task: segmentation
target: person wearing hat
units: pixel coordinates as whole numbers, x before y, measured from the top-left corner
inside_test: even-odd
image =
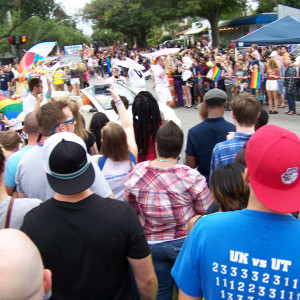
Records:
[[[208,116],[204,121],[193,127],[189,130],[188,134],[186,150],[186,163],[189,167],[194,168],[198,167],[198,171],[204,176],[205,176],[208,183],[209,179],[211,157],[214,146],[218,143],[226,140],[227,133],[235,130],[235,126],[231,123],[227,122],[223,117],[227,101],[227,94],[220,89],[214,88],[205,93],[204,99],[207,110]]]
[[[142,227],[133,209],[127,204],[121,201],[101,197],[92,193],[90,188],[95,179],[95,172],[92,162],[92,158],[88,155],[84,141],[75,134],[68,132],[60,132],[48,138],[43,147],[43,163],[48,182],[56,194],[51,199],[26,215],[21,230],[28,235],[40,250],[45,267],[51,269],[53,276],[52,299],[134,299],[129,272],[129,265],[132,270],[140,293],[143,299],[155,300],[157,290],[157,281],[153,266],[149,248]]]
[[[114,65],[111,69],[112,76],[106,79],[105,82],[106,83],[108,84],[119,83],[126,85],[127,85],[127,81],[125,77],[119,75],[120,71],[118,67],[118,66]]]
[[[183,300],[202,299],[208,300],[223,299],[296,299],[300,297],[299,271],[300,265],[300,244],[297,238],[300,234],[300,222],[291,213],[300,211],[300,178],[299,174],[300,166],[300,141],[297,135],[283,128],[273,125],[266,125],[256,131],[249,141],[246,150],[246,158],[245,181],[250,187],[250,194],[247,208],[240,211],[224,212],[212,214],[204,217],[199,220],[187,238],[183,246],[171,273],[179,288],[179,299]]]

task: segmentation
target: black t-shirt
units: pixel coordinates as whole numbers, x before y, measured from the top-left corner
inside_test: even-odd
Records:
[[[95,136],[91,133],[92,132],[86,131],[87,132],[87,136],[84,140],[85,143],[87,148],[88,153],[91,154],[90,152],[90,148],[93,146],[96,141],[96,140]]]
[[[106,299],[134,299],[128,269],[128,262],[127,258],[140,259],[147,257],[150,252],[143,230],[137,216],[133,210],[127,203],[109,198],[105,199],[94,194],[76,203],[58,201],[52,198],[29,212],[25,217],[21,230],[29,236],[39,249],[45,266],[52,271],[52,299],[73,300]]]

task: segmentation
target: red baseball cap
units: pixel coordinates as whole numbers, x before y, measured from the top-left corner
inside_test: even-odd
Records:
[[[255,132],[249,140],[246,149],[246,162],[249,173],[249,178],[251,186],[258,200],[266,207],[276,212],[285,213],[300,212],[300,178],[299,174],[300,170],[300,140],[297,135],[283,128],[273,125],[265,125]]]

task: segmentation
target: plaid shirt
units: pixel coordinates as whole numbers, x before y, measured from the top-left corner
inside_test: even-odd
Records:
[[[124,198],[134,209],[138,216],[143,227],[148,241],[163,241],[186,237],[187,224],[188,220],[197,214],[203,215],[213,201],[205,179],[197,170],[192,169],[187,166],[179,164],[171,168],[165,168],[153,167],[149,165],[151,161],[145,161],[137,165],[132,171],[125,184]]]
[[[212,155],[210,174],[210,177],[216,167],[225,165],[226,164],[234,162],[237,153],[241,150],[244,145],[248,141],[252,134],[246,134],[238,132],[236,132],[233,138],[216,144],[213,150]]]
[[[286,92],[290,94],[296,94],[297,88],[297,79],[295,78],[285,78],[284,86],[286,87]],[[285,77],[296,77],[297,75],[297,71],[295,66],[288,66],[285,72]]]

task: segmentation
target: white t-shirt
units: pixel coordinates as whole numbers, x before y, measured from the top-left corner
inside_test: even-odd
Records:
[[[120,75],[118,79],[113,76],[110,77],[105,80],[105,83],[109,84],[118,83],[123,83],[121,84],[127,85],[127,82],[125,77],[121,76]]]
[[[30,92],[27,97],[23,99],[23,112],[25,117],[28,113],[29,113],[33,111],[34,111],[35,105],[36,107],[37,100],[35,96],[33,96]]]
[[[169,86],[167,73],[164,77],[161,78],[160,76],[164,70],[161,65],[155,65],[153,66],[152,67],[153,73],[155,81],[155,83],[160,85]]]

